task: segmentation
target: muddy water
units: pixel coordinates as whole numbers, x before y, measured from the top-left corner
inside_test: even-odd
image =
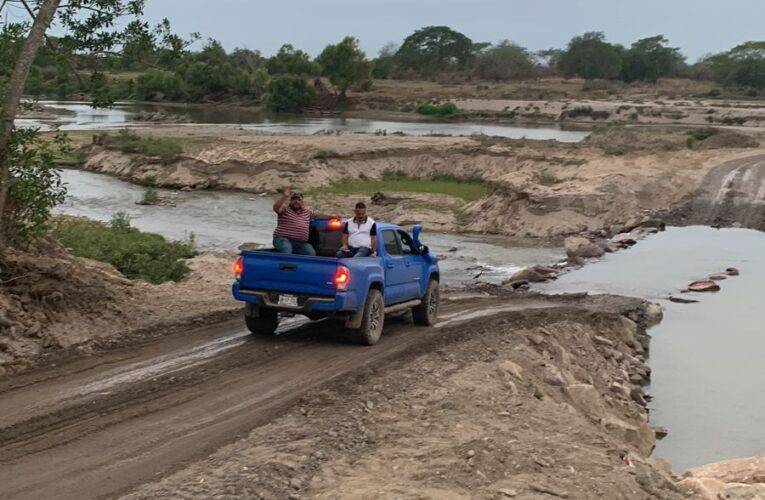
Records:
[[[69,195],[65,203],[57,208],[56,212],[108,221],[116,212],[126,212],[131,218],[133,225],[142,230],[158,233],[173,239],[186,239],[193,233],[199,250],[233,250],[244,241],[270,245],[275,219],[271,207],[273,199],[235,192],[207,191],[186,192],[159,190],[162,195],[172,199],[176,206],[143,206],[135,204],[143,196],[144,188],[130,184],[110,176],[74,170],[62,170],[62,178],[68,185]],[[442,259],[441,266],[445,281],[449,283],[469,283],[477,276],[481,281],[498,282],[524,266],[555,261],[562,257],[561,249],[532,247],[508,248],[487,243],[479,238],[462,235],[429,233],[426,227],[421,240]]]
[[[700,464],[765,452],[765,328],[763,324],[765,301],[765,233],[742,229],[717,230],[707,227],[673,228],[642,241],[631,249],[607,256],[604,260],[562,277],[555,283],[542,288],[548,291],[589,291],[639,296],[656,301],[664,307],[665,320],[650,331],[652,338],[649,363],[652,369],[652,384],[647,390],[654,398],[651,404],[651,423],[669,428],[669,435],[657,444],[654,456],[668,459],[678,472]],[[665,300],[693,280],[705,277],[730,266],[739,268],[741,275],[721,281],[721,292],[709,294],[682,294],[684,298],[699,299],[696,304],[678,304]]]
[[[70,114],[62,115],[59,120],[61,130],[91,130],[120,128],[130,124],[143,126],[144,122],[131,122],[131,115],[141,111],[162,111],[168,114],[183,116],[193,124],[229,124],[235,127],[258,132],[308,135],[323,131],[336,131],[373,133],[384,130],[388,133],[400,132],[412,135],[426,135],[430,134],[459,135],[483,134],[491,136],[545,140],[550,139],[562,142],[579,142],[589,135],[588,131],[564,130],[556,126],[536,127],[522,127],[492,124],[462,123],[409,122],[374,120],[359,118],[292,116],[264,114],[258,111],[224,108],[180,107],[130,103],[120,103],[109,109],[92,109],[88,103],[67,101],[39,101],[46,106],[67,110]],[[33,125],[48,129],[47,125],[31,120],[16,120],[19,125]]]

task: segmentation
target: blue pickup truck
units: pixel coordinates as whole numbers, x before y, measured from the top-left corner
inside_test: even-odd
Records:
[[[234,264],[235,281],[232,288],[234,298],[245,303],[245,323],[253,334],[272,335],[278,326],[280,313],[302,314],[314,320],[332,316],[342,320],[352,337],[362,344],[374,345],[381,336],[385,314],[411,309],[414,322],[420,325],[434,325],[439,305],[439,271],[437,259],[419,240],[421,226],[414,226],[412,235],[396,225],[377,222],[377,257],[339,258],[335,256],[341,245],[342,221],[336,218],[312,220],[310,230],[310,241],[318,256],[277,253],[274,249],[243,251]]]

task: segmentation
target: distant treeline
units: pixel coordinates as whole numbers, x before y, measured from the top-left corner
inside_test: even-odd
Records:
[[[189,48],[200,39],[199,33],[183,38],[172,32],[167,20],[156,27],[136,30],[119,52],[96,56],[64,52],[53,42],[41,50],[36,59],[27,84],[28,94],[65,98],[82,93],[106,102],[118,99],[158,100],[198,102],[232,99],[260,103],[276,111],[298,111],[316,102],[318,94],[337,103],[343,101],[348,89],[363,90],[371,88],[372,79],[428,79],[447,82],[488,81],[506,82],[551,76],[580,77],[589,80],[610,80],[654,82],[661,78],[678,77],[715,81],[722,86],[738,89],[754,97],[765,89],[765,41],[747,42],[728,51],[708,56],[692,64],[662,35],[638,40],[629,47],[609,43],[601,32],[592,32],[574,37],[565,48],[533,52],[506,39],[495,44],[476,42],[447,26],[431,26],[415,31],[399,45],[389,44],[382,48],[376,58],[371,59],[359,48],[357,39],[349,37],[328,46],[315,58],[289,44],[284,44],[274,56],[266,57],[256,50],[238,48],[228,53],[218,41],[210,39],[198,52]],[[0,33],[0,79],[6,78],[19,47],[23,28],[9,23]],[[320,76],[328,78],[333,87],[326,89]]]

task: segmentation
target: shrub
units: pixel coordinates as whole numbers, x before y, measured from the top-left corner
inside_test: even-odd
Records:
[[[573,119],[581,117],[589,117],[594,120],[603,119],[607,119],[611,114],[607,111],[596,111],[590,106],[580,106],[575,108],[566,110],[561,113],[560,119]]]
[[[301,77],[290,75],[280,75],[271,79],[267,88],[267,92],[264,97],[264,104],[267,109],[276,112],[300,112],[311,104],[315,95],[314,89]]]
[[[448,102],[439,104],[431,103],[423,103],[417,107],[417,112],[424,115],[433,116],[439,116],[443,117],[456,115],[459,111],[459,109],[453,102]]]
[[[54,233],[61,243],[70,249],[75,255],[109,263],[130,279],[140,279],[156,284],[168,281],[180,281],[190,270],[183,260],[195,256],[193,241],[182,242],[168,241],[160,235],[142,232],[132,227],[128,216],[123,213],[117,213],[108,224],[81,218],[60,218],[54,229]]]
[[[52,142],[42,140],[35,129],[27,128],[20,128],[12,131],[6,150],[7,160],[10,165],[7,201],[2,214],[4,235],[11,243],[24,242],[45,230],[53,207],[65,200],[66,188],[60,177],[59,171],[55,166],[55,157],[69,154],[71,150],[65,136],[57,135]]]
[[[158,192],[154,188],[148,187],[144,192],[142,198],[138,203],[141,205],[157,205],[160,201]]]
[[[710,137],[719,133],[719,129],[711,127],[700,128],[694,129],[688,132],[689,136],[694,138],[695,140],[702,141]]]

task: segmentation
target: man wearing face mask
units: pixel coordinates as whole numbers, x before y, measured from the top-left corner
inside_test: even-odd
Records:
[[[315,250],[309,242],[309,228],[311,219],[315,217],[314,212],[308,207],[304,205],[302,194],[291,190],[291,186],[284,186],[281,197],[273,204],[273,209],[277,216],[277,226],[273,235],[273,244],[275,249],[281,253],[308,255],[316,256]]]

